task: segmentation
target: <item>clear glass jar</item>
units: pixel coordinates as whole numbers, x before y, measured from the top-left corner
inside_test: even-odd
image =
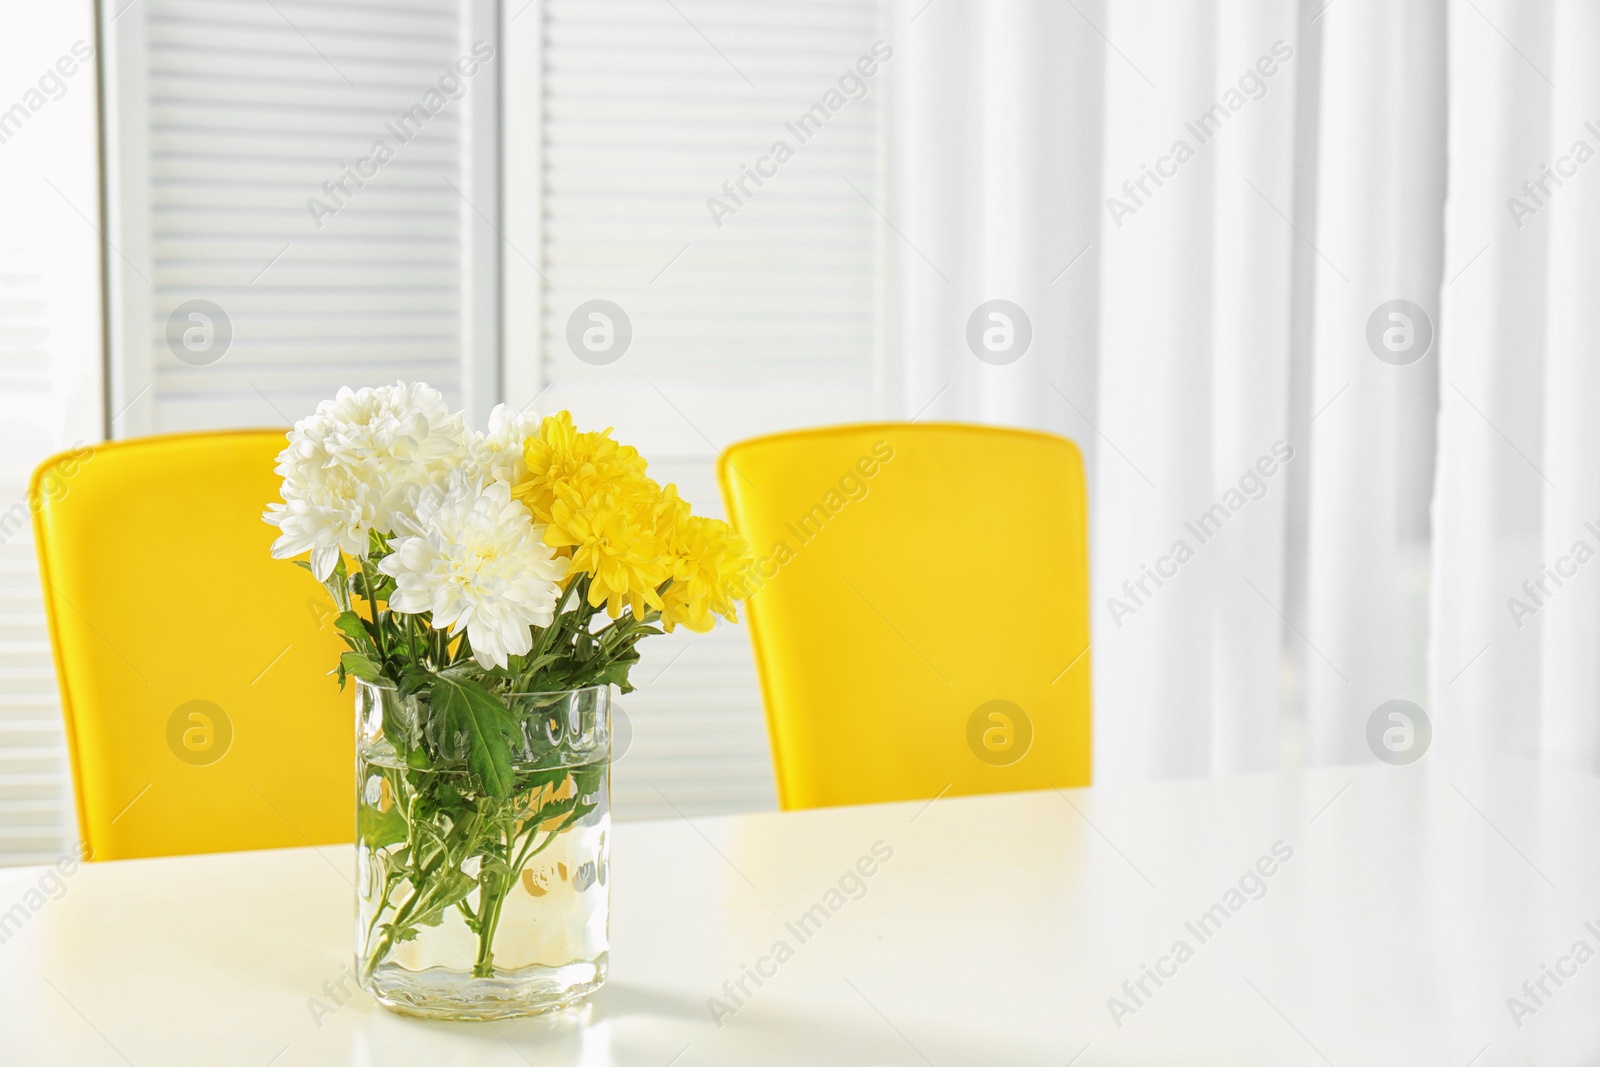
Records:
[[[467,769],[465,738],[443,736],[442,717],[430,715],[426,694],[402,698],[394,688],[357,681],[357,963],[361,984],[381,1003],[398,1012],[431,1018],[492,1019],[543,1012],[569,1005],[600,986],[606,975],[608,944],[609,781],[611,686],[500,696],[518,723],[521,739],[513,743],[512,790],[504,800],[477,790]]]

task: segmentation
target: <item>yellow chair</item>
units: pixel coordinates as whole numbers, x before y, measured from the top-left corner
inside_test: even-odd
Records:
[[[353,705],[327,674],[341,649],[328,596],[308,572],[268,556],[276,532],[260,520],[266,504],[279,498],[273,459],[286,443],[281,430],[156,437],[97,445],[52,458],[35,471],[30,490],[43,589],[68,737],[80,835],[95,860],[334,843],[353,839]]]
[[[1044,433],[970,425],[881,423],[783,433],[738,443],[723,454],[717,471],[730,520],[750,542],[759,562],[748,617],[765,702],[780,804],[784,809],[1084,785],[1091,781],[1090,675],[1085,486],[1080,453],[1070,441]]]

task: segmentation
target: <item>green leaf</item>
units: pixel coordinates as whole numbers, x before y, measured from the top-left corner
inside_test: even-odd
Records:
[[[413,917],[416,926],[436,926],[441,922],[445,911],[467,897],[478,885],[477,880],[455,868],[440,874],[435,882],[429,887],[427,904]]]
[[[543,806],[530,821],[535,825],[541,825],[549,820],[570,815],[580,802],[576,795],[562,800],[552,802]]]
[[[340,663],[342,671],[366,682],[378,682],[382,677],[382,670],[380,665],[362,653],[354,651],[348,651],[341,654]]]
[[[381,812],[374,806],[363,804],[358,807],[357,831],[359,839],[370,849],[380,849],[406,840],[407,834],[406,823],[397,806],[392,806],[386,811]]]
[[[600,670],[592,675],[583,685],[616,684],[620,686],[626,686],[630,669],[638,660],[637,654],[621,658],[607,664]]]
[[[435,676],[430,672],[420,667],[413,667],[404,671],[399,681],[398,694],[402,699],[414,696],[432,686]]]
[[[475,681],[456,675],[436,675],[429,699],[433,710],[441,718],[444,728],[451,739],[464,738],[467,746],[466,758],[468,769],[485,792],[497,798],[509,797],[514,784],[511,755],[513,742],[520,738],[517,721],[500,701]]]
[[[409,848],[402,848],[391,852],[383,851],[378,853],[384,868],[384,878],[389,881],[409,880],[412,872],[409,866]]]
[[[576,768],[572,772],[574,780],[575,795],[580,798],[593,795],[598,791],[602,780],[608,769],[608,764],[604,762],[598,762]]]
[[[528,677],[561,659],[559,654],[548,652],[533,658],[521,657],[512,657],[507,674],[514,678],[523,678]]]
[[[353,650],[375,660],[379,658],[377,648],[363,620],[352,610],[345,610],[336,618],[335,624]]]
[[[497,879],[509,882],[515,873],[505,858],[495,852],[485,852],[480,857],[479,881],[486,884]]]

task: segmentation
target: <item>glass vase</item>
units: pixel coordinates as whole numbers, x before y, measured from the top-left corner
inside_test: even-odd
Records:
[[[603,984],[607,968],[610,726],[611,688],[603,685],[563,692],[500,695],[519,725],[520,738],[513,743],[512,788],[504,799],[487,794],[468,770],[466,738],[447,736],[441,716],[432,716],[425,693],[405,697],[392,687],[357,681],[357,964],[361,985],[386,1007],[405,1014],[434,1018],[486,1020],[539,1013],[570,1005]]]

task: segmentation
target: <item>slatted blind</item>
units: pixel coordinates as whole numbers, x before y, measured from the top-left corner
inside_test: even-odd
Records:
[[[68,822],[68,802],[60,715],[50,657],[26,497],[26,465],[9,459],[23,449],[35,460],[44,458],[38,447],[28,447],[27,439],[43,430],[53,441],[61,435],[49,416],[53,414],[49,318],[43,273],[30,265],[24,249],[15,245],[0,248],[0,394],[7,424],[7,461],[0,475],[0,863],[42,862],[56,856]]]
[[[54,861],[75,833],[63,733],[34,552],[26,482],[33,468],[49,455],[77,444],[98,442],[102,427],[100,258],[95,69],[80,59],[91,52],[95,36],[89,4],[39,5],[8,11],[0,38],[0,106],[10,121],[0,124],[0,865]]]
[[[129,406],[122,434],[284,423],[302,416],[339,387],[424,379],[481,415],[497,391],[497,180],[498,45],[493,3],[488,0],[140,0],[107,23],[113,54],[111,213],[122,254],[112,260],[114,323],[113,404]]]
[[[520,222],[510,199],[512,237],[528,260],[507,258],[508,380],[512,397],[535,397],[540,410],[571,409],[583,425],[610,426],[650,457],[654,476],[674,483],[699,510],[722,514],[712,468],[718,451],[734,440],[783,428],[876,417],[883,409],[884,188],[883,127],[886,82],[881,4],[876,0],[542,0],[515,17],[508,40],[542,75],[525,93],[507,89],[507,186],[514,196],[538,195],[538,216]],[[766,808],[774,804],[768,746],[747,634],[741,625],[702,635],[653,638],[635,675],[641,691],[622,699],[635,735],[613,778],[618,814],[636,817]],[[615,361],[581,343],[595,300],[609,301],[626,314],[632,341]],[[579,344],[569,342],[577,312]]]

